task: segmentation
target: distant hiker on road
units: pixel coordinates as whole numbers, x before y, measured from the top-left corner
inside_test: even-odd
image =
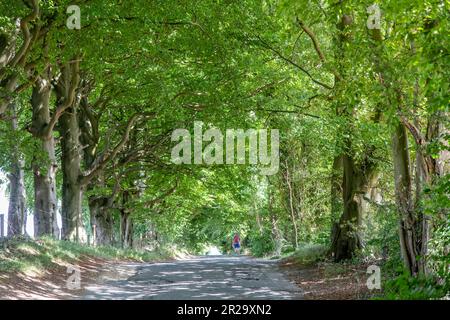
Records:
[[[240,254],[240,238],[238,233],[235,233],[232,244],[233,249],[236,254]]]

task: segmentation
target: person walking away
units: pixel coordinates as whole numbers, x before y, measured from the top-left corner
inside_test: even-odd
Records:
[[[234,250],[235,254],[240,254],[240,247],[241,249],[240,241],[241,243],[240,238],[238,233],[235,233],[234,238],[233,236],[233,241],[232,246]]]

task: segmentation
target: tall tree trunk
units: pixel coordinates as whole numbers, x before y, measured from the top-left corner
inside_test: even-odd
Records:
[[[61,137],[61,159],[63,179],[62,192],[62,235],[63,239],[76,241],[85,240],[85,231],[82,219],[82,187],[80,179],[82,173],[81,168],[81,156],[80,133],[78,118],[79,101],[74,98],[70,99],[71,91],[78,87],[78,80],[74,80],[75,75],[78,71],[77,66],[67,62],[61,69],[61,75],[56,88],[57,100],[58,107],[67,104],[59,119],[59,130]]]
[[[340,203],[337,196],[340,194],[342,198],[342,213],[338,222],[333,224],[332,231],[331,253],[335,261],[339,261],[351,258],[360,244],[358,232],[359,225],[361,221],[361,216],[354,198],[355,186],[355,166],[351,142],[351,126],[350,124],[344,128],[344,133],[348,136],[344,141],[344,149],[342,153],[335,156],[333,164],[331,194],[332,206],[332,210],[338,209]],[[339,65],[338,69],[340,76],[335,76],[336,87],[340,89],[344,84],[340,77],[345,77],[347,71],[341,63],[345,58],[346,52],[344,44],[349,43],[352,36],[349,28],[353,23],[353,19],[351,15],[343,14],[337,26],[339,32],[336,44],[336,55],[339,60]],[[352,111],[347,106],[343,105],[336,108],[336,114],[350,118],[352,117]],[[342,181],[341,183],[336,179],[340,176],[337,171],[342,166]]]
[[[417,231],[417,222],[414,212],[412,190],[412,183],[410,163],[410,157],[408,147],[407,131],[404,125],[399,122],[396,126],[392,139],[395,184],[397,205],[400,212],[400,223],[399,233],[402,257],[405,265],[412,275],[416,275],[419,271],[419,264],[417,258],[419,255],[419,251],[417,247]]]
[[[24,173],[23,169],[24,163],[23,159],[17,146],[14,145],[11,156],[11,168],[8,176],[10,183],[10,192],[8,212],[8,236],[12,236],[24,234],[26,210],[25,194],[24,177]],[[11,124],[13,131],[18,131],[16,103],[10,104],[12,116]]]
[[[45,235],[51,235],[57,238],[59,235],[59,229],[57,223],[57,208],[56,185],[56,173],[57,165],[55,155],[55,142],[52,134],[46,136],[41,133],[43,132],[50,121],[50,114],[49,103],[51,88],[50,81],[42,77],[37,80],[33,88],[31,101],[33,112],[31,131],[39,140],[39,146],[43,154],[46,158],[45,161],[35,158],[33,162],[34,186],[34,229],[35,237],[39,237]]]
[[[61,149],[61,158],[63,178],[62,199],[62,222],[63,238],[67,240],[74,240],[79,241],[83,234],[82,211],[82,187],[79,180],[81,172],[81,147],[79,141],[79,130],[77,118],[77,108],[75,105],[60,117]]]
[[[366,201],[363,197],[370,194],[371,191],[378,179],[378,175],[377,164],[370,158],[376,148],[372,145],[366,147],[364,159],[356,164],[351,138],[352,134],[353,108],[343,105],[342,107],[342,114],[346,117],[347,125],[344,130],[345,135],[342,155],[334,158],[333,169],[337,168],[342,164],[343,169],[342,190],[342,197],[343,213],[339,220],[339,224],[333,224],[331,252],[335,261],[339,261],[349,259],[353,257],[358,249],[362,246],[361,238],[359,232],[362,220],[363,214],[366,208]],[[344,43],[349,43],[352,37],[352,32],[347,28],[353,24],[353,19],[351,15],[344,15],[341,18],[338,28],[341,32],[339,35],[337,45],[339,58],[344,59],[346,54]],[[332,182],[332,206],[337,207],[339,203],[336,198],[336,194],[341,186],[336,180],[337,174],[333,171]],[[342,78],[346,78],[347,71],[342,65],[338,68]],[[377,114],[374,118],[374,122],[378,122],[380,118],[378,110]],[[338,79],[337,85],[341,87],[344,83]],[[336,114],[340,114],[339,109]]]

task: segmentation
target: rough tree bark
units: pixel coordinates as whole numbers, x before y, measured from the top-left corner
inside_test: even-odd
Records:
[[[55,143],[52,131],[47,132],[48,126],[51,120],[50,114],[49,103],[51,88],[50,81],[44,77],[40,77],[35,83],[32,92],[31,102],[33,110],[32,122],[30,130],[39,141],[39,146],[46,159],[43,164],[38,158],[33,161],[34,186],[34,231],[36,238],[45,235],[59,236],[59,229],[57,223],[56,171],[57,167],[55,153]]]
[[[80,133],[77,114],[79,106],[76,96],[79,83],[79,58],[75,57],[73,60],[66,63],[62,66],[59,78],[55,87],[57,102],[57,112],[59,112],[59,125],[58,129],[61,136],[61,159],[63,179],[62,192],[62,208],[61,212],[62,220],[62,238],[66,240],[73,240],[78,241],[85,238],[85,233],[82,220],[82,184],[80,183],[81,171],[81,147],[79,139]]]
[[[110,211],[109,198],[103,197],[89,197],[89,205],[91,224],[95,230],[94,239],[96,245],[111,245],[114,239],[113,228],[113,218]]]
[[[70,240],[74,240],[78,242],[83,234],[82,211],[82,187],[79,180],[81,172],[81,146],[79,142],[79,128],[77,118],[77,108],[76,103],[70,108],[60,117],[59,128],[61,135],[61,159],[63,179],[62,196],[62,221],[63,239]]]
[[[17,146],[14,146],[11,154],[11,168],[8,176],[10,183],[10,191],[8,213],[8,236],[20,235],[25,233],[26,209],[24,178],[24,173],[23,169],[24,163],[23,159]],[[11,112],[11,124],[13,132],[18,130],[16,104],[12,103],[10,106]]]
[[[361,248],[362,244],[359,232],[365,207],[365,201],[364,197],[370,194],[371,189],[378,179],[378,174],[375,163],[368,161],[368,157],[364,164],[356,164],[352,156],[345,153],[342,159],[344,171],[343,177],[342,192],[343,213],[338,222],[335,226],[333,232],[332,247],[332,254],[335,261],[339,261],[349,259],[353,257],[357,249]]]

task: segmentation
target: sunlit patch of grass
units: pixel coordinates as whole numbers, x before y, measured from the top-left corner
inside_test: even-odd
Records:
[[[0,256],[0,272],[5,272],[18,270],[22,269],[23,263],[22,263],[18,260]]]
[[[312,264],[319,261],[325,260],[328,249],[325,245],[317,244],[311,244],[307,243],[300,246],[297,250],[293,252],[283,259],[286,262],[290,262],[296,264],[300,264],[305,265]]]
[[[39,253],[39,251],[34,247],[33,247],[26,243],[22,244],[19,244],[16,249],[22,252],[26,255],[38,255]]]
[[[83,257],[89,256],[92,257],[113,260],[123,260],[142,261],[140,262],[159,260],[169,257],[169,252],[151,252],[117,248],[110,246],[99,246],[95,247],[66,241],[55,240],[47,237],[44,237],[36,241],[25,239],[12,239],[7,242],[6,249],[0,249],[0,272],[28,272],[35,273],[41,270],[47,269],[70,264],[75,262]]]

